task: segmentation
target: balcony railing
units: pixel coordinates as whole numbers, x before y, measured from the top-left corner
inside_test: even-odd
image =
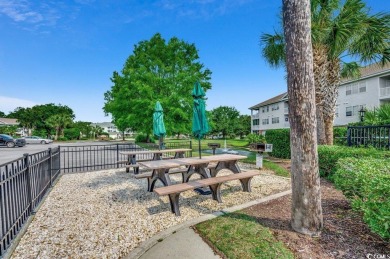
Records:
[[[390,96],[390,87],[383,87],[385,88],[380,88],[380,97],[383,97]]]
[[[284,114],[288,114],[289,113],[288,108],[284,108]]]

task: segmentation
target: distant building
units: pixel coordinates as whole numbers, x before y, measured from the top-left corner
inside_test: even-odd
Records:
[[[288,128],[290,127],[288,119],[288,100],[287,93],[284,93],[267,100],[260,103],[249,108],[251,111],[251,133],[263,133],[263,131],[270,129]]]
[[[103,132],[107,132],[112,139],[121,139],[122,137],[122,132],[120,132],[114,124],[110,122],[104,122],[100,123],[93,123],[90,125],[94,126],[98,126],[102,128],[103,130]],[[125,136],[125,137],[129,137],[133,135],[133,132],[128,130],[124,132]]]
[[[0,118],[0,127],[3,126],[17,126],[16,134],[21,136],[25,136],[27,135],[27,131],[23,128],[18,126],[19,126],[19,121],[18,123],[17,119],[9,118]]]
[[[336,104],[334,126],[348,125],[346,124],[360,121],[359,110],[364,109],[372,109],[386,103],[390,103],[390,63],[383,67],[374,64],[363,68],[360,70],[361,76],[357,79],[347,79],[343,80],[338,89],[339,92]],[[289,128],[288,113],[288,97],[286,92],[248,108],[251,110],[251,133],[262,133],[269,129]]]

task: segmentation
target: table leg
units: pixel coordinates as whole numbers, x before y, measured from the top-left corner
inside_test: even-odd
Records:
[[[193,165],[189,166],[187,172],[182,174],[183,179],[183,183],[186,182],[188,182],[191,176],[195,173],[199,174],[201,177],[202,178],[209,178],[211,177],[207,169],[208,163],[204,163],[206,164]]]
[[[136,155],[132,155],[132,156],[130,160],[130,164],[136,164]],[[134,170],[134,174],[138,174],[139,172],[139,167],[134,167],[133,170]]]
[[[176,152],[174,158],[184,158],[184,153],[186,152]]]
[[[148,180],[148,191],[153,192],[156,181],[159,180],[163,183],[164,186],[168,186],[172,184],[171,183],[168,172],[169,172],[169,169],[154,169],[152,173],[151,179],[150,177]]]
[[[221,170],[224,169],[228,169],[234,173],[240,173],[241,171],[239,167],[238,166],[237,160],[233,160],[235,161],[224,161],[218,162],[217,166],[214,168],[210,168],[210,173],[211,177],[216,177],[217,173]]]

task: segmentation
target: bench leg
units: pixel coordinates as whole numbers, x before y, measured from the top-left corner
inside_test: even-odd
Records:
[[[251,192],[251,184],[250,186],[251,179],[254,177],[249,177],[251,178],[240,179],[241,184],[244,192]]]
[[[175,213],[176,216],[180,216],[181,215],[179,209],[179,199],[180,193],[172,193],[174,194],[169,194],[169,198],[170,202],[171,210],[172,213]]]
[[[212,196],[214,200],[218,201],[218,203],[222,203],[220,192],[220,188],[222,183],[218,183],[218,184],[211,185],[209,186],[212,193]]]

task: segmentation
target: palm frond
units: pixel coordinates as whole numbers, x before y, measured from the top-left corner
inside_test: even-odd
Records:
[[[347,63],[343,63],[342,66],[340,73],[341,77],[344,78],[351,78],[355,79],[360,77],[360,70],[361,66],[356,62],[351,62]]]
[[[260,37],[260,43],[262,50],[262,55],[270,65],[272,67],[277,68],[284,65],[285,63],[285,42],[283,34],[275,32],[275,34],[262,34]]]

